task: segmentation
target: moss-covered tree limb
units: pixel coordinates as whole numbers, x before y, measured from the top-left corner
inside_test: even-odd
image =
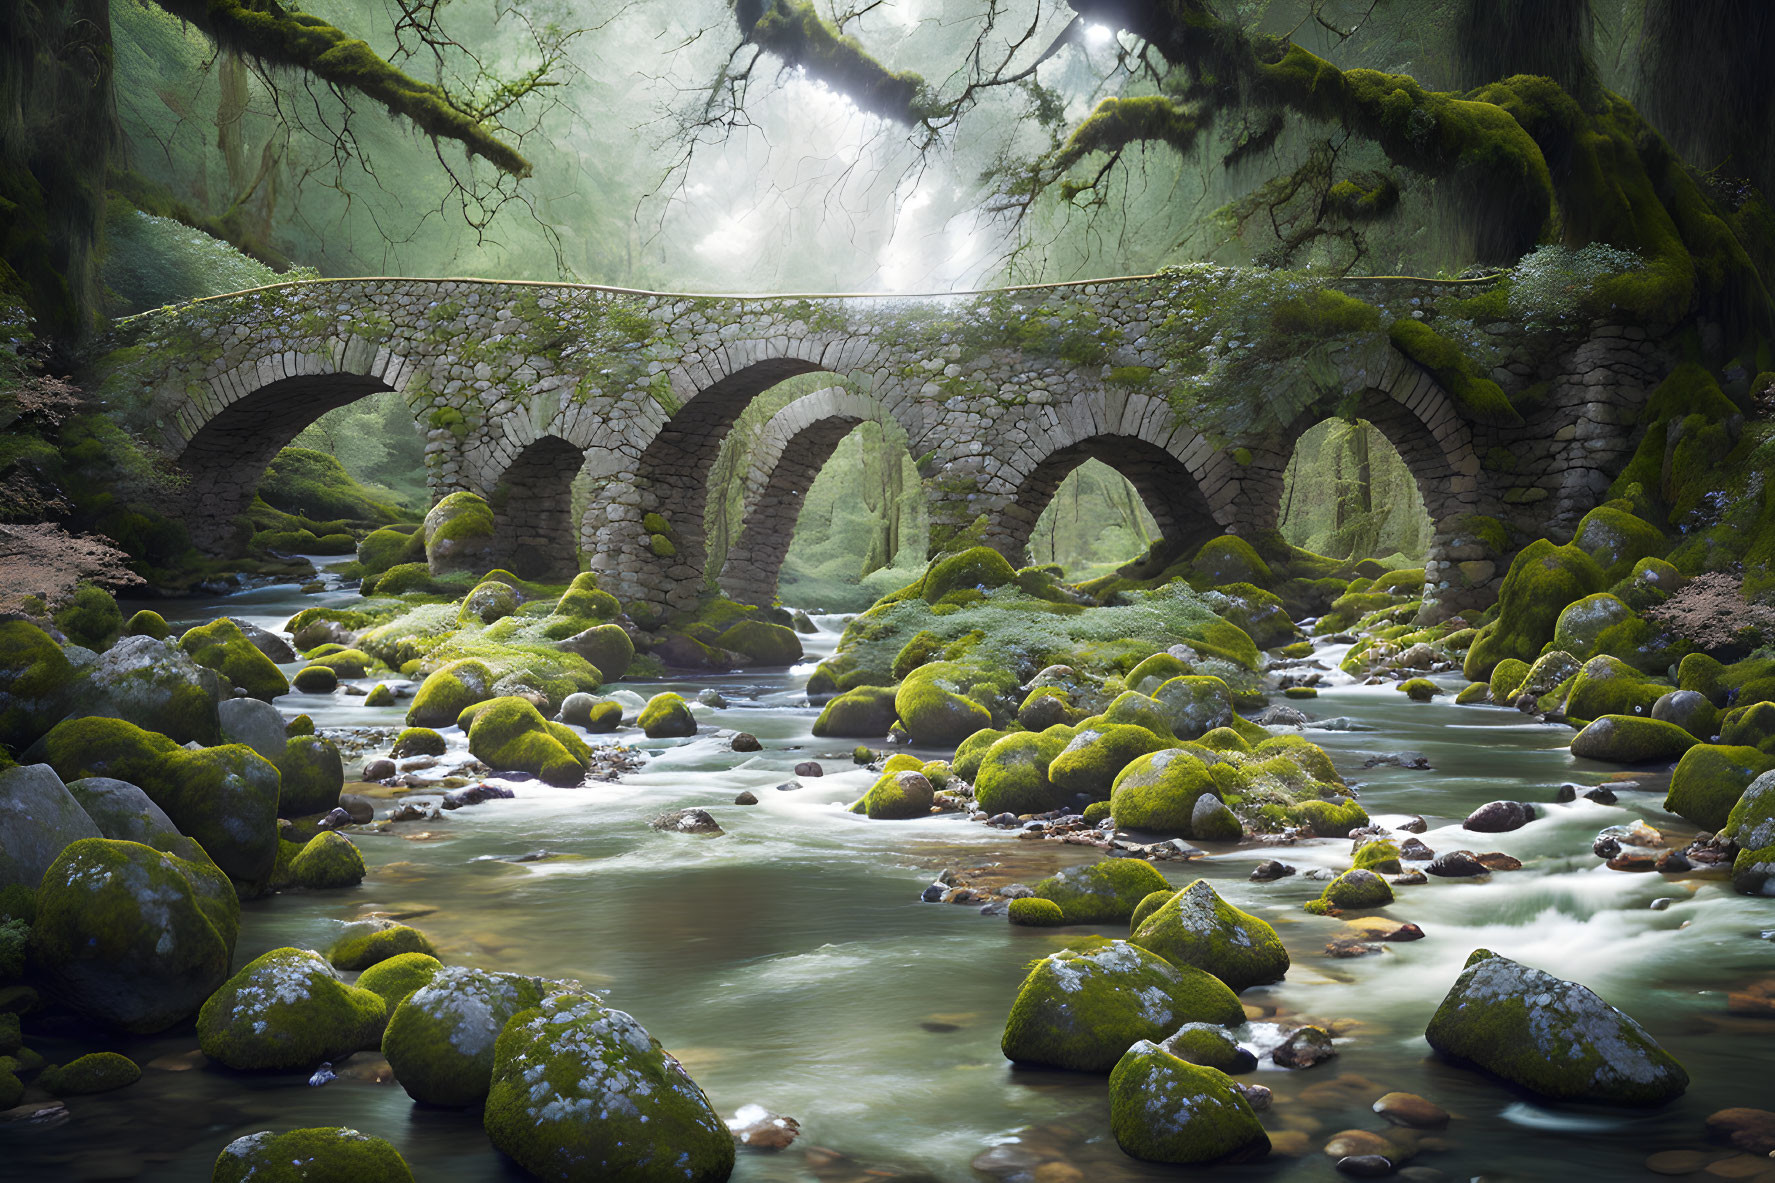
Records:
[[[781,59],[785,64],[805,70],[808,76],[851,98],[863,111],[911,126],[947,114],[947,108],[931,95],[921,75],[910,71],[894,72],[867,53],[855,39],[845,36],[820,17],[810,0],[770,0],[762,5],[753,0],[736,5],[736,16],[746,41]]]
[[[154,0],[159,6],[204,30],[220,44],[267,63],[301,70],[344,90],[356,91],[374,100],[434,138],[454,140],[504,173],[517,177],[527,177],[533,169],[529,161],[490,131],[482,114],[463,109],[439,86],[416,80],[378,56],[366,43],[312,16],[284,8],[274,0]]]

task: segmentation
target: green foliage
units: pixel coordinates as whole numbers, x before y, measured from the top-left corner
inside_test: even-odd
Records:
[[[116,640],[124,625],[121,612],[113,596],[104,589],[89,583],[81,583],[66,603],[57,609],[53,618],[56,625],[73,643],[97,650],[106,649]]]
[[[1331,288],[1319,288],[1300,296],[1292,296],[1279,301],[1273,306],[1271,323],[1274,331],[1282,336],[1305,336],[1317,341],[1346,334],[1376,332],[1380,327],[1378,310],[1374,306]]]
[[[1459,347],[1423,322],[1409,318],[1399,318],[1389,327],[1389,338],[1400,352],[1430,373],[1450,396],[1462,415],[1476,423],[1493,426],[1520,426],[1522,419],[1497,384],[1487,377]]]
[[[339,519],[378,526],[408,517],[399,507],[360,485],[332,455],[301,447],[285,447],[269,464],[259,484],[259,496],[269,505],[284,512],[317,520]]]

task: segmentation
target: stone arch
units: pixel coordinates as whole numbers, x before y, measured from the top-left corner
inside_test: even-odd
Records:
[[[173,454],[189,480],[186,519],[196,546],[213,554],[225,549],[234,536],[233,520],[247,509],[266,467],[281,449],[321,415],[375,393],[400,390],[410,370],[402,358],[354,336],[329,354],[288,352],[246,361],[209,380],[206,389],[192,393],[168,427]]]
[[[494,513],[496,550],[500,563],[522,578],[562,583],[578,572],[577,534],[571,513],[572,485],[586,458],[580,447],[556,435],[542,435],[520,449],[490,488],[488,498]]]
[[[1001,509],[991,516],[984,539],[1018,565],[1027,561],[1027,547],[1035,524],[1068,475],[1087,459],[1096,458],[1117,470],[1132,483],[1158,525],[1167,552],[1179,553],[1231,529],[1230,503],[1237,488],[1230,461],[1188,426],[1177,422],[1175,411],[1164,400],[1141,394],[1099,391],[1083,396],[1047,423],[1000,473],[1000,481],[1009,487]]]
[[[720,585],[725,595],[744,603],[769,604],[776,598],[781,567],[788,552],[806,493],[842,440],[865,421],[887,426],[893,418],[875,399],[834,386],[802,397],[775,413],[752,452],[745,484],[743,522],[721,570]]]

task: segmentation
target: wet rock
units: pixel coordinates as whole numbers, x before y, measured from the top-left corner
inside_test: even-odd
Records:
[[[1554,799],[1555,803],[1569,803],[1575,801],[1580,787],[1569,783],[1562,784],[1556,789]]]
[[[1351,1157],[1377,1157],[1387,1162],[1390,1171],[1393,1165],[1393,1159],[1403,1157],[1397,1145],[1384,1135],[1364,1130],[1348,1129],[1333,1135],[1325,1144],[1324,1151],[1327,1156],[1339,1160]]]
[[[441,802],[442,809],[453,810],[495,799],[512,799],[516,796],[513,790],[503,786],[482,783],[454,790],[445,794]]]
[[[372,782],[383,781],[391,778],[396,775],[397,769],[394,760],[384,757],[377,757],[365,762],[360,773],[361,779]]]
[[[1395,1170],[1394,1162],[1382,1154],[1363,1154],[1361,1155],[1347,1155],[1338,1159],[1335,1165],[1339,1173],[1356,1178],[1377,1178],[1391,1175]]]
[[[1432,861],[1436,856],[1436,852],[1418,838],[1414,837],[1408,839],[1400,845],[1400,858],[1409,861]]]
[[[1491,871],[1511,871],[1520,870],[1523,865],[1519,859],[1502,852],[1493,851],[1479,853],[1475,857],[1482,866]]]
[[[1706,1118],[1706,1128],[1710,1138],[1751,1154],[1767,1155],[1775,1152],[1775,1112],[1752,1108],[1735,1107],[1717,1111]]]
[[[212,1183],[240,1183],[296,1179],[346,1179],[380,1183],[412,1183],[413,1176],[402,1158],[390,1143],[345,1127],[294,1129],[279,1133],[265,1130],[239,1138],[225,1146],[216,1159],[211,1176]]]
[[[740,732],[735,734],[730,743],[731,750],[742,753],[747,753],[761,751],[763,746],[756,736],[745,732]]]
[[[197,1027],[201,1049],[212,1060],[238,1070],[308,1070],[322,1061],[335,1061],[379,1043],[386,1017],[386,1005],[378,994],[344,983],[332,965],[315,952],[290,948],[273,949],[250,963],[213,994],[199,1011]]]
[[[1604,833],[1599,835],[1593,842],[1592,851],[1595,856],[1607,860],[1615,857],[1621,853],[1621,844],[1618,838],[1611,834]]]
[[[337,830],[353,824],[353,818],[344,808],[334,808],[314,823],[317,830]]]
[[[1188,1022],[1159,1044],[1161,1049],[1189,1063],[1213,1068],[1230,1075],[1237,1075],[1255,1070],[1258,1058],[1238,1043],[1225,1029],[1212,1023]]]
[[[1422,929],[1414,923],[1406,923],[1386,932],[1378,934],[1376,939],[1383,941],[1396,942],[1407,942],[1422,939],[1425,935]]]
[[[758,804],[758,799],[750,790],[739,793],[734,800],[734,804],[743,806],[748,805],[754,805]]]
[[[427,984],[411,993],[393,1009],[380,1045],[399,1082],[412,1099],[430,1105],[461,1107],[478,1103],[486,1097],[494,1068],[495,1042],[511,1017],[538,1005],[550,984],[541,979],[463,967],[446,967],[437,971]]]
[[[1271,1054],[1272,1061],[1279,1067],[1295,1069],[1309,1068],[1337,1055],[1331,1035],[1322,1028],[1314,1026],[1304,1026],[1291,1033]]]
[[[1118,1145],[1130,1156],[1143,1161],[1184,1164],[1243,1160],[1267,1154],[1271,1142],[1248,1102],[1226,1075],[1213,1069],[1191,1065],[1144,1040],[1133,1045],[1116,1066],[1110,1077],[1111,1129]]]
[[[1280,879],[1296,873],[1295,868],[1278,860],[1270,859],[1259,864],[1250,874],[1249,879],[1256,882],[1267,882]]]
[[[1655,870],[1661,873],[1672,874],[1679,874],[1686,873],[1694,869],[1688,857],[1682,850],[1671,850],[1660,853],[1654,863]],[[1658,901],[1654,901],[1655,907]]]
[[[797,781],[792,780],[776,785],[776,791],[783,792],[790,792],[798,790],[804,787]]]
[[[725,833],[708,812],[698,807],[665,812],[655,817],[648,823],[651,828],[662,831],[697,835],[718,836]]]
[[[1616,793],[1604,787],[1598,787],[1586,791],[1582,796],[1587,800],[1604,805],[1616,804],[1618,800]]]
[[[715,709],[726,709],[729,705],[728,700],[718,691],[712,688],[705,688],[697,692],[696,701],[700,704]]]
[[[345,811],[354,824],[366,824],[374,820],[374,803],[368,798],[354,794],[341,794],[339,807]]]
[[[1644,1106],[1670,1100],[1687,1090],[1688,1074],[1638,1023],[1582,986],[1481,949],[1475,951],[1429,1023],[1425,1036],[1432,1048],[1457,1061],[1470,1063],[1539,1095],[1555,1099]]]
[[[1287,952],[1271,925],[1225,902],[1206,879],[1198,879],[1153,910],[1133,933],[1133,942],[1152,951],[1176,965],[1193,964],[1220,979],[1235,991],[1280,980],[1290,966]]]
[[[1265,1086],[1249,1084],[1242,1082],[1234,1082],[1235,1086],[1251,1106],[1254,1111],[1261,1112],[1271,1108],[1273,1100],[1272,1090]]]
[[[1679,1176],[1699,1173],[1715,1156],[1707,1152],[1695,1150],[1668,1150],[1649,1155],[1644,1162],[1647,1170],[1656,1175]]]
[[[436,820],[441,816],[440,806],[436,799],[426,798],[402,798],[390,812],[387,820],[391,822],[425,821]]]
[[[1421,834],[1427,831],[1428,825],[1422,816],[1414,815],[1396,828],[1400,831],[1415,834]]]
[[[1435,858],[1426,869],[1429,875],[1445,878],[1462,878],[1475,877],[1489,874],[1488,870],[1471,851],[1457,850],[1444,853]]]
[[[1407,886],[1420,885],[1427,882],[1427,878],[1423,871],[1414,869],[1389,877],[1389,883],[1398,886]]]
[[[816,761],[802,761],[795,765],[793,771],[795,776],[802,777],[819,777],[823,775],[823,767]]]
[[[1303,727],[1309,722],[1308,716],[1294,707],[1278,704],[1268,708],[1251,720],[1264,727]]]
[[[1433,767],[1424,753],[1416,751],[1404,751],[1399,753],[1373,756],[1364,761],[1364,768],[1372,768],[1382,766],[1389,766],[1412,770],[1428,770]]]
[[[1418,1095],[1406,1092],[1389,1092],[1373,1103],[1373,1111],[1393,1124],[1418,1129],[1436,1129],[1445,1127],[1451,1118],[1447,1111]]]
[[[217,708],[223,742],[245,744],[265,759],[277,763],[284,758],[288,738],[285,723],[278,709],[267,702],[252,698],[236,698],[222,701]]]
[[[1461,823],[1464,829],[1485,833],[1497,833],[1515,831],[1533,820],[1536,815],[1534,806],[1525,802],[1505,801],[1494,801],[1477,808]]]
[[[785,1149],[795,1141],[800,1131],[799,1122],[794,1118],[771,1113],[760,1106],[750,1104],[742,1107],[725,1123],[738,1145],[746,1149],[762,1151],[777,1151]]]
[[[1348,959],[1364,956],[1382,954],[1385,950],[1383,946],[1366,942],[1355,938],[1342,938],[1326,943],[1325,952],[1328,956],[1339,959]]]
[[[1650,852],[1627,849],[1607,860],[1606,865],[1611,870],[1627,872],[1649,872],[1656,869],[1657,856]]]

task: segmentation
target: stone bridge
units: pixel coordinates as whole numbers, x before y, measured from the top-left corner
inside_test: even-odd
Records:
[[[1635,411],[1672,362],[1641,330],[1596,324],[1548,342],[1504,321],[1481,324],[1437,311],[1464,307],[1484,284],[1404,279],[1337,280],[1336,288],[1373,306],[1380,328],[1275,331],[1277,308],[1317,290],[1301,278],[1204,266],[1139,277],[933,296],[689,296],[556,283],[371,278],[294,282],[174,306],[121,322],[94,357],[86,382],[189,476],[187,518],[199,546],[225,551],[271,457],[319,415],[377,391],[398,392],[424,436],[432,497],[470,489],[493,503],[511,566],[525,574],[559,574],[586,562],[619,597],[677,609],[695,601],[709,574],[702,526],[710,473],[722,441],[754,398],[791,375],[831,373],[834,385],[793,402],[772,418],[747,472],[744,529],[718,577],[734,597],[769,602],[802,494],[841,438],[862,421],[896,422],[918,461],[932,516],[932,551],[983,540],[1019,562],[1037,517],[1068,473],[1090,456],[1112,465],[1136,486],[1173,551],[1226,532],[1250,535],[1276,526],[1285,469],[1299,434],[1329,416],[1365,417],[1386,435],[1412,469],[1435,527],[1425,591],[1446,612],[1490,598],[1505,558],[1483,542],[1474,514],[1505,521],[1519,540],[1572,528],[1629,454]],[[1457,327],[1494,364],[1491,376],[1525,405],[1526,422],[1481,422],[1430,374],[1391,346],[1385,325],[1404,316]],[[571,520],[569,486],[583,472],[598,490],[580,522]]]

